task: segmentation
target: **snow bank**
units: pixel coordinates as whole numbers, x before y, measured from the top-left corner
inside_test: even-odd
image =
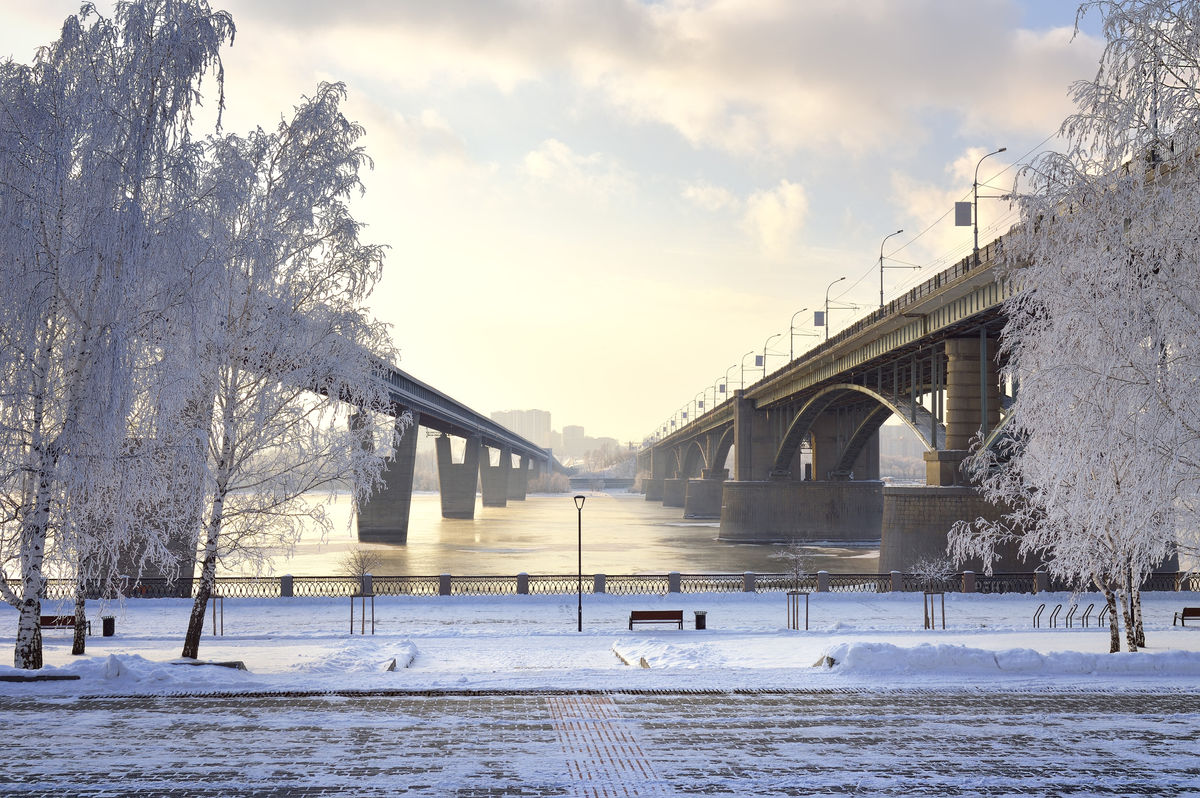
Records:
[[[1027,648],[992,651],[959,645],[925,644],[907,648],[880,642],[839,643],[826,649],[820,661],[832,660],[834,670],[845,673],[905,674],[928,673],[982,673],[1040,675],[1111,675],[1152,676],[1168,674],[1175,676],[1200,676],[1200,651],[1174,651],[1102,654],[1073,651],[1040,652]]]

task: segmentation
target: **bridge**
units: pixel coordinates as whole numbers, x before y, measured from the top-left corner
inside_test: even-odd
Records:
[[[880,570],[905,570],[923,556],[945,556],[946,532],[955,521],[998,514],[965,481],[960,467],[975,436],[996,434],[1017,387],[1001,381],[998,336],[1004,324],[1001,303],[1013,293],[1011,283],[997,280],[995,265],[1004,242],[1001,237],[964,260],[915,287],[858,322],[677,429],[660,428],[638,454],[638,475],[647,499],[682,508],[685,518],[720,518],[720,539],[735,541],[779,541],[880,540]],[[926,486],[890,487],[879,480],[879,427],[893,415],[909,427],[925,446]],[[996,567],[1016,567],[1011,554]],[[732,451],[732,474],[726,466]]]
[[[398,417],[406,411],[412,412],[413,425],[401,439],[384,475],[385,486],[357,509],[358,538],[363,542],[406,544],[419,426],[438,431],[436,447],[442,514],[446,518],[473,518],[478,488],[482,491],[483,506],[503,507],[511,500],[520,501],[525,499],[530,477],[537,477],[544,469],[561,468],[548,451],[423,382],[389,364],[383,377],[388,384],[394,414]],[[456,462],[452,452],[450,436],[465,439],[463,458]],[[498,462],[492,465],[492,452],[498,452]]]

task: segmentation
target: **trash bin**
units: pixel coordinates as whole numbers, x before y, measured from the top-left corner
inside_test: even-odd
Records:
[[[706,611],[695,611],[695,630],[706,630]]]
[[[102,636],[107,637],[114,636],[115,632],[115,616],[102,616]]]

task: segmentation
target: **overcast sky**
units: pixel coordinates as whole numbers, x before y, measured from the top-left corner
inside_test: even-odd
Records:
[[[371,303],[402,351],[401,368],[482,412],[532,408],[550,410],[554,427],[582,424],[590,435],[639,441],[728,373],[737,388],[744,355],[774,336],[770,369],[784,365],[793,313],[822,306],[828,284],[844,275],[831,294],[862,309],[833,311],[832,332],[879,305],[879,247],[885,235],[895,263],[924,266],[885,272],[888,298],[970,252],[970,228],[953,228],[952,202],[966,198],[979,157],[1004,145],[1008,151],[983,162],[981,181],[1055,143],[1050,138],[1070,109],[1069,84],[1094,75],[1101,46],[1095,18],[1072,40],[1075,3],[1058,0],[576,0],[419,0],[233,0],[212,4],[232,12],[238,31],[225,55],[228,131],[273,125],[321,81],[343,81],[349,89],[348,115],[365,125],[375,167],[355,211],[369,224],[365,238],[390,246],[384,277]],[[50,42],[77,1],[1,2],[0,53],[28,63],[37,45]],[[1006,202],[981,203],[981,242],[1012,223]],[[812,332],[812,313],[795,316],[798,329]],[[797,354],[818,339],[796,335]],[[995,182],[1010,185],[1011,169]]]

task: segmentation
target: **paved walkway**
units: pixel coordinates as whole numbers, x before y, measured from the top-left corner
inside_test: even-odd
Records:
[[[1200,796],[1200,694],[1193,692],[846,691],[782,691],[607,693],[565,692],[463,692],[309,695],[118,697],[48,700],[0,698],[8,734],[0,752],[0,794],[26,796],[362,796],[931,795],[1117,795]]]

